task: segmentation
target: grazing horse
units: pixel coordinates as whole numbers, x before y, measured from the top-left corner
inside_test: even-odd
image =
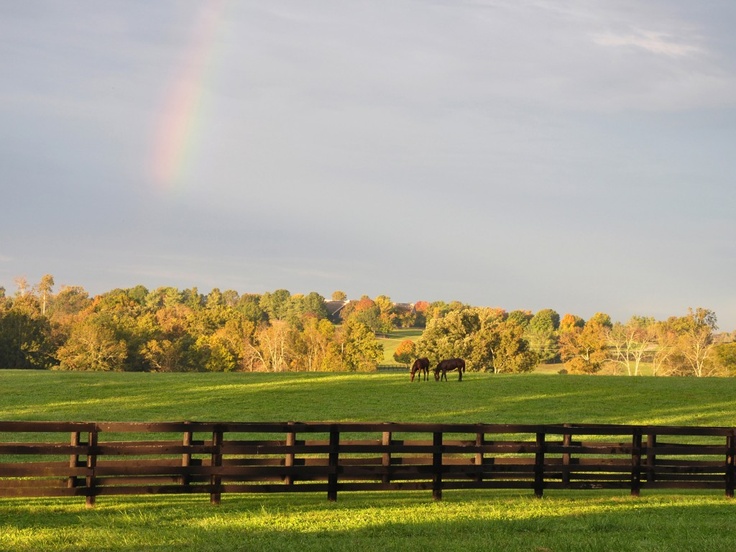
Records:
[[[459,378],[458,381],[462,381],[462,377],[465,370],[465,361],[460,358],[453,358],[440,361],[434,370],[434,377],[436,381],[440,381],[443,379],[447,382],[447,372],[450,371],[457,370],[459,374]]]
[[[412,367],[410,372],[411,380],[413,383],[416,374],[418,371],[419,376],[417,381],[421,381],[422,375],[424,373],[424,380],[427,381],[428,377],[430,363],[428,358],[424,357],[416,359]]]

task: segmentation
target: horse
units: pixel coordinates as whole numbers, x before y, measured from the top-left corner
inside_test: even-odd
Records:
[[[460,358],[453,358],[440,361],[434,370],[434,375],[435,381],[440,381],[443,379],[447,382],[447,372],[450,371],[457,370],[459,374],[459,378],[458,381],[462,381],[462,377],[465,370],[465,361]]]
[[[412,367],[410,373],[412,383],[417,372],[419,373],[419,377],[417,381],[421,381],[422,375],[424,373],[424,380],[427,381],[428,379],[429,367],[430,363],[428,358],[425,357],[416,359]]]

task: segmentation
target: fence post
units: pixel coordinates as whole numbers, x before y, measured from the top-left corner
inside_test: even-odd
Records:
[[[565,452],[562,456],[562,482],[565,486],[569,485],[571,477],[570,471],[571,461],[571,456],[570,452]],[[572,445],[572,437],[571,433],[564,433],[563,436],[563,447],[568,450]],[[569,427],[570,424],[564,424],[564,427]]]
[[[479,483],[483,481],[483,473],[484,453],[480,449],[475,456],[475,464],[477,467],[477,474],[475,480]],[[476,432],[476,447],[483,447],[485,434],[481,431]]]
[[[338,482],[339,452],[339,444],[340,436],[339,427],[333,424],[330,428],[328,462],[329,467],[328,480],[328,501],[333,502],[337,500]]]
[[[390,481],[391,451],[387,451],[382,454],[382,466],[384,470],[384,473],[382,477],[382,482],[386,484],[390,483]],[[387,447],[391,445],[392,436],[392,432],[388,431],[384,431],[382,434],[382,446]]]
[[[655,482],[656,478],[656,453],[655,451],[657,443],[657,436],[654,432],[647,435],[647,448],[646,481],[650,483]]]
[[[727,437],[726,477],[726,497],[730,498],[734,498],[734,488],[736,485],[736,430],[732,429],[730,433]]]
[[[183,433],[182,444],[186,449],[182,456],[182,475],[179,482],[184,486],[189,486],[191,478],[191,474],[189,468],[191,465],[191,460],[192,456],[189,448],[191,447],[193,440],[193,433],[190,428]],[[186,421],[185,425],[189,426],[190,422]]]
[[[443,436],[442,432],[433,432],[433,499],[437,501],[442,500],[442,466],[443,462],[442,453],[442,448]]]
[[[536,447],[537,451],[535,455],[534,476],[534,490],[536,498],[542,498],[544,486],[544,467],[545,447],[545,433],[541,432],[536,434]]]
[[[215,426],[212,435],[211,473],[210,480],[211,489],[210,492],[210,503],[213,505],[219,505],[221,501],[221,476],[218,472],[222,464],[222,453],[223,431],[219,426]]]
[[[642,429],[637,427],[633,429],[632,444],[631,471],[631,496],[637,497],[640,495],[641,481],[641,465],[642,433]]]
[[[78,452],[70,455],[69,466],[72,470],[71,474],[67,480],[67,488],[73,488],[77,486],[77,477],[73,474],[79,466],[79,456]],[[72,431],[71,434],[70,443],[72,447],[78,447],[80,444],[80,431]]]
[[[285,467],[290,468],[289,473],[284,478],[284,483],[287,485],[293,485],[294,481],[293,475],[291,471],[295,463],[295,458],[294,449],[296,442],[296,432],[293,430],[294,422],[290,421],[287,425],[291,428],[286,435],[286,446],[288,447],[288,451],[285,456]]]
[[[95,474],[97,462],[98,432],[98,428],[96,424],[88,434],[87,453],[86,466],[87,470],[86,479],[86,507],[90,508],[94,506],[96,498],[96,479]]]

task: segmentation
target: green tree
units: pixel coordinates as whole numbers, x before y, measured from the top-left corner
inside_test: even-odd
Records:
[[[712,358],[715,368],[720,373],[730,376],[736,376],[736,342],[729,342],[715,345],[713,349]]]
[[[378,363],[383,357],[383,347],[377,340],[375,334],[367,325],[356,318],[351,318],[342,326],[342,358],[345,368],[349,371],[372,371],[376,370]]]
[[[0,367],[4,368],[27,369],[38,369],[50,367],[54,363],[50,323],[46,317],[40,314],[37,300],[28,294],[15,299],[12,305],[9,309],[0,310]]]
[[[538,356],[530,350],[529,345],[524,336],[525,332],[524,328],[516,319],[508,318],[495,325],[496,337],[493,341],[492,353],[493,369],[495,373],[523,373],[532,371],[538,363]]]
[[[291,295],[289,291],[284,289],[280,289],[273,292],[267,292],[262,295],[260,299],[260,303],[261,307],[271,321],[276,320],[285,320],[289,313],[291,299]]]
[[[487,346],[480,342],[478,336],[474,336],[481,328],[480,309],[462,308],[458,310],[450,311],[441,317],[434,317],[430,319],[424,331],[416,343],[416,355],[429,358],[432,364],[436,364],[443,359],[458,357],[466,359],[468,370],[477,370],[479,366],[484,366],[490,354]]]
[[[355,320],[367,326],[374,334],[380,331],[382,326],[380,315],[380,309],[373,300],[366,296],[364,296],[354,304],[352,309],[343,320]]]
[[[345,292],[338,290],[337,290],[332,293],[331,298],[332,301],[345,301],[347,300],[347,296]]]
[[[328,371],[334,368],[330,365],[334,359],[332,345],[335,333],[335,326],[328,320],[308,316],[305,320],[302,331],[297,335],[296,346],[297,352],[295,365],[297,370],[310,371]]]
[[[558,342],[558,332],[560,325],[560,317],[558,313],[551,309],[544,309],[537,312],[530,320],[525,333],[526,338],[529,343],[530,350],[536,354],[540,361],[545,362],[553,362],[559,360]]]
[[[393,301],[388,296],[380,295],[376,297],[374,303],[378,309],[379,327],[378,331],[384,335],[388,335],[396,325],[397,316],[395,310]]]

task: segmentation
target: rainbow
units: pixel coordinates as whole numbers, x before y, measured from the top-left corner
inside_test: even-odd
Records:
[[[184,56],[184,62],[169,88],[161,115],[155,129],[150,168],[151,176],[157,187],[163,189],[173,188],[182,178],[192,158],[198,121],[202,112],[206,87],[213,64],[212,60],[216,49],[217,38],[224,16],[226,0],[206,0],[197,16],[189,46]]]

